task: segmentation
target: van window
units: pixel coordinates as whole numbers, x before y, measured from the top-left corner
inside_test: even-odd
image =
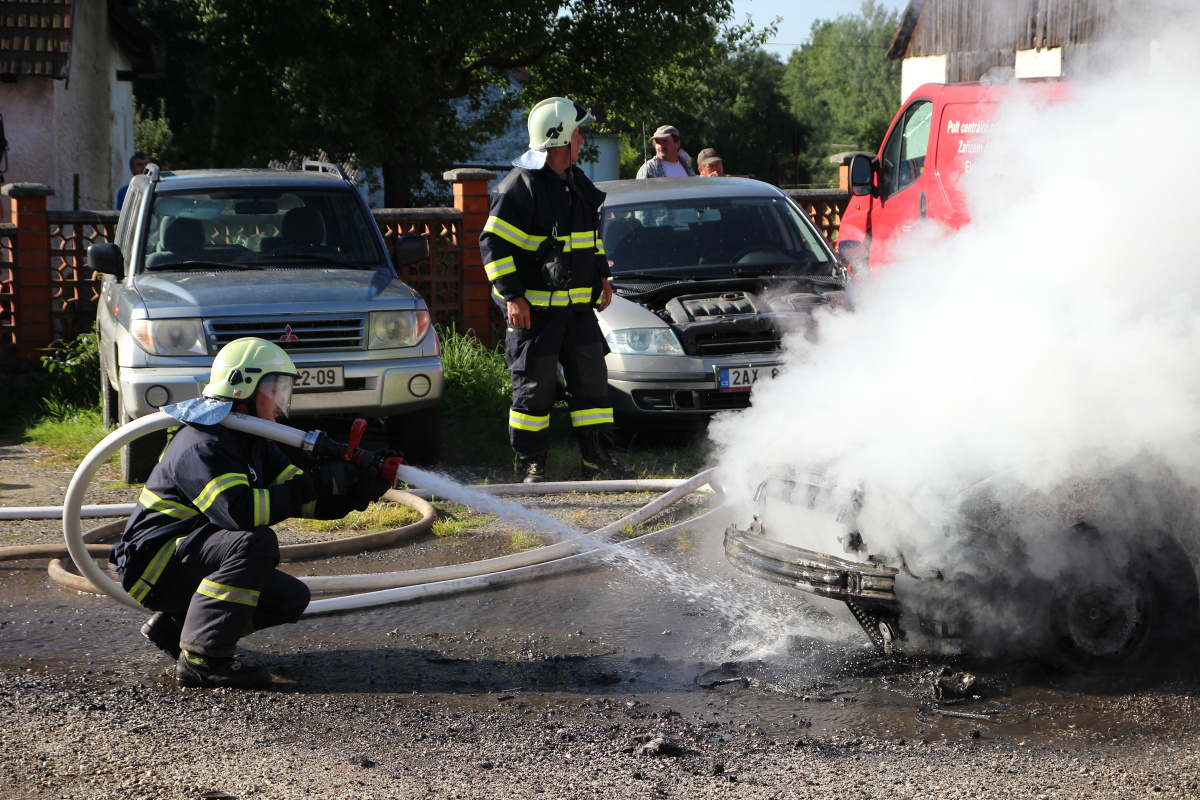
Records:
[[[912,184],[922,173],[929,140],[933,105],[930,100],[916,100],[906,109],[900,122],[893,130],[883,149],[879,177],[880,196],[886,198]]]

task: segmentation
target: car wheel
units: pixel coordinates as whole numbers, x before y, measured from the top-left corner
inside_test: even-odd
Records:
[[[108,379],[108,375],[101,355],[100,376],[99,374],[102,420],[103,424],[107,427],[115,426],[118,422],[119,408],[119,400],[117,391]]]
[[[400,451],[403,455],[405,462],[420,466],[427,466],[436,464],[440,457],[441,441],[441,431],[440,408],[437,407],[386,418],[386,428],[389,447]]]
[[[1116,668],[1135,661],[1145,654],[1161,614],[1160,604],[1153,586],[1140,576],[1126,575],[1117,580],[1086,584],[1079,582],[1059,587],[1054,593],[1050,623],[1053,658],[1069,668],[1090,672]]]
[[[1175,632],[1194,631],[1198,619],[1196,578],[1186,554],[1168,536],[1140,531],[1108,541],[1098,541],[1092,528],[1082,542],[1091,551],[1084,563],[1091,566],[1061,577],[1049,597],[1050,660],[1073,671],[1102,672],[1141,662]]]
[[[167,430],[156,430],[140,437],[123,446],[120,452],[120,464],[121,480],[129,484],[144,483],[157,463],[161,454],[167,443]],[[124,412],[125,405],[118,390],[118,406],[122,426],[133,420]]]

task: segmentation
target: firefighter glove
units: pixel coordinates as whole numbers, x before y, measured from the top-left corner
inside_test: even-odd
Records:
[[[331,460],[320,463],[315,470],[319,493],[334,496],[348,496],[354,489],[359,480],[362,470],[348,462],[339,460]]]
[[[356,507],[363,509],[372,502],[381,498],[392,485],[389,481],[384,478],[375,466],[371,465],[364,468],[361,472],[354,486],[352,494]],[[378,455],[386,455],[383,451]]]

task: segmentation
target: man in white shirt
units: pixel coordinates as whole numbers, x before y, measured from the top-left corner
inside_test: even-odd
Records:
[[[679,177],[694,177],[696,173],[692,166],[690,156],[681,149],[679,133],[675,126],[663,125],[656,130],[652,137],[656,153],[656,156],[648,160],[640,167],[636,176],[638,178]]]

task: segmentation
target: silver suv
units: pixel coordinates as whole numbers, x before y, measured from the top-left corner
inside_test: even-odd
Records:
[[[242,336],[257,336],[277,343],[289,352],[300,373],[292,408],[295,416],[345,415],[381,420],[390,445],[416,463],[432,463],[439,455],[443,373],[438,344],[425,301],[399,279],[392,263],[408,264],[428,256],[428,244],[422,236],[399,236],[392,254],[353,182],[334,165],[306,161],[302,170],[229,170],[161,171],[154,164],[131,182],[113,242],[90,246],[88,265],[103,275],[98,309],[102,402],[106,424],[124,423],[178,401],[198,396],[207,382],[212,358],[223,345]],[[122,478],[129,482],[144,482],[162,450],[165,434],[145,436],[122,449]]]

